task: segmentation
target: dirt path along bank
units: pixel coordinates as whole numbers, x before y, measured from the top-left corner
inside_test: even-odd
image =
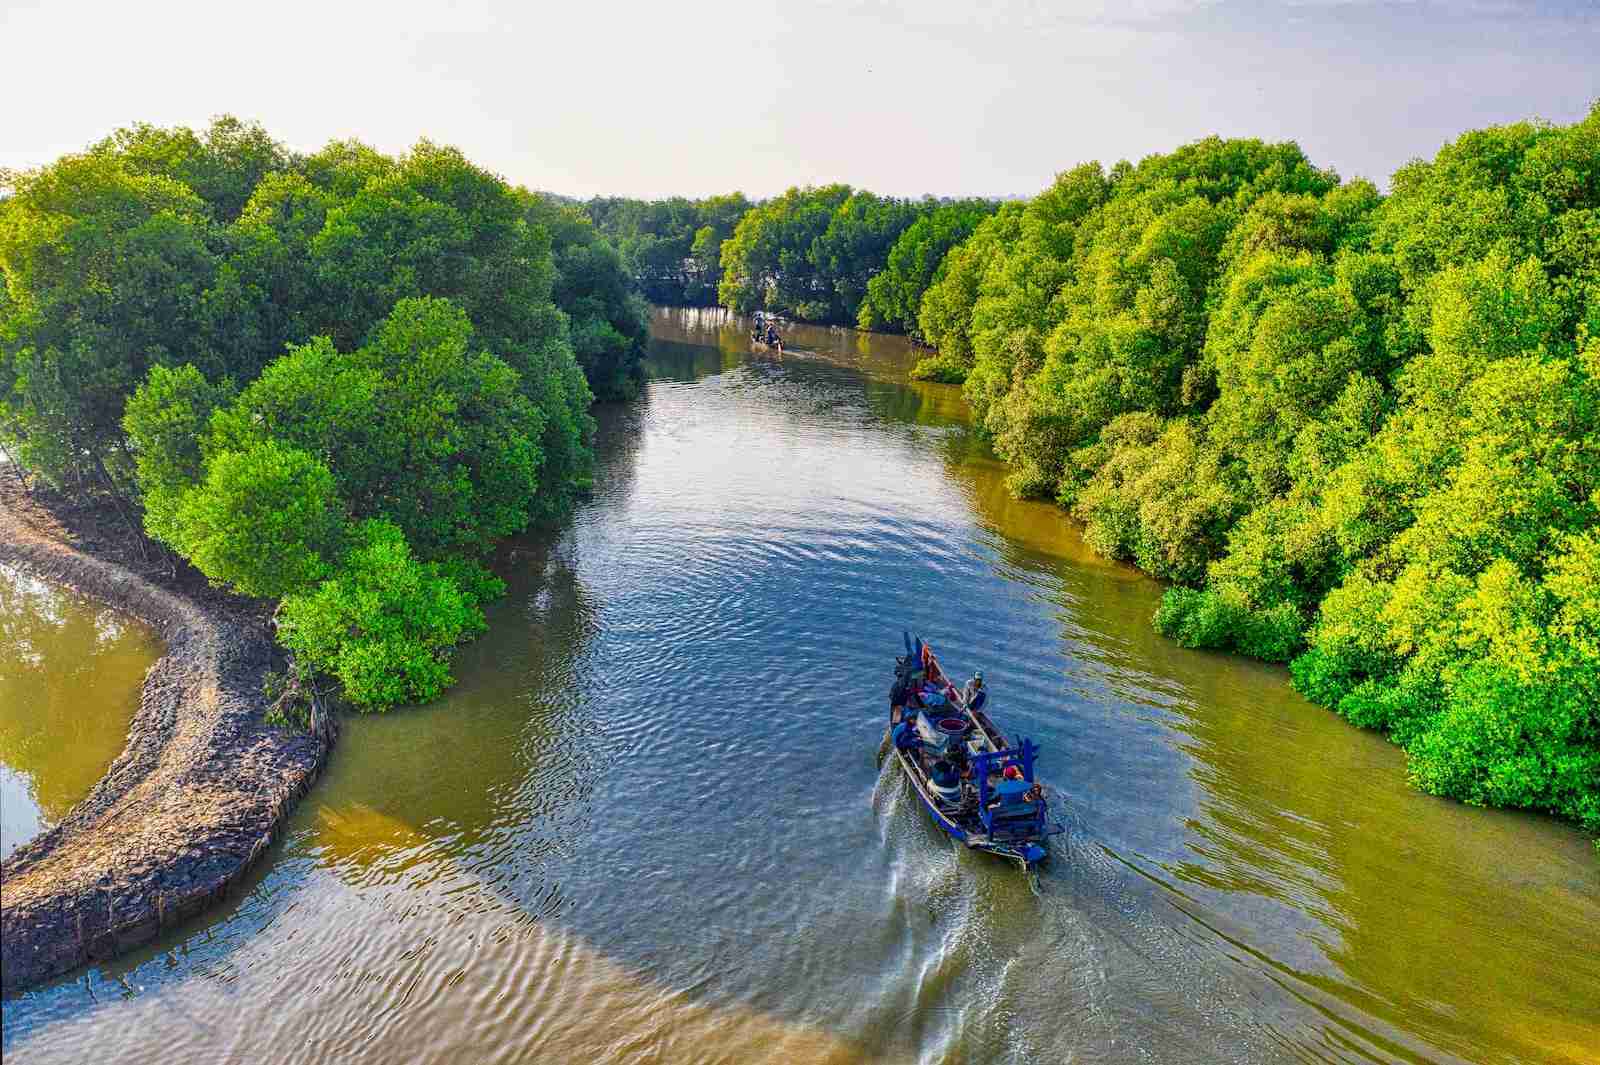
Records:
[[[86,798],[59,823],[0,862],[0,991],[13,994],[94,960],[107,959],[153,939],[161,929],[190,917],[224,894],[267,847],[287,813],[316,777],[332,741],[266,724],[262,678],[281,662],[258,604],[214,591],[191,570],[172,577],[153,551],[146,561],[113,514],[71,506],[41,491],[28,496],[8,477],[0,486],[0,564],[78,592],[150,623],[164,642],[166,653],[148,672],[125,748]]]

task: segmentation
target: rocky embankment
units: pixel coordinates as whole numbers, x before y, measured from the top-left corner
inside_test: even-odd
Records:
[[[152,552],[147,559],[113,513],[72,507],[43,495],[27,496],[9,479],[0,488],[0,563],[93,598],[148,622],[164,640],[166,653],[148,672],[126,747],[89,795],[58,824],[0,862],[0,979],[5,993],[17,992],[91,961],[108,958],[155,938],[159,930],[194,915],[223,894],[267,848],[282,820],[319,772],[332,735],[315,736],[266,724],[262,682],[267,671],[281,665],[260,605],[209,590],[193,571],[174,572]]]

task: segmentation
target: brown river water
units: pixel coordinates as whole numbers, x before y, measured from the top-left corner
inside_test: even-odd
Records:
[[[1600,858],[1580,832],[1545,818],[1465,807],[1408,790],[1400,751],[1296,696],[1283,670],[1179,648],[1150,629],[1160,585],[1091,553],[1059,509],[1009,498],[1001,467],[971,430],[958,388],[907,381],[914,353],[896,338],[796,327],[782,359],[750,350],[742,324],[711,311],[658,311],[644,399],[603,411],[596,493],[563,526],[508,545],[497,562],[511,593],[490,609],[491,631],[458,657],[458,686],[436,705],[350,721],[324,775],[255,875],[229,903],[145,950],[4,1003],[6,1063],[138,1062],[1600,1062]],[[998,723],[1043,745],[1041,772],[1068,823],[1034,892],[1015,866],[957,848],[935,829],[895,768],[875,761],[901,628],[929,636],[954,673],[985,670]],[[0,582],[0,652],[32,664],[0,675],[0,759],[50,820],[82,794],[120,743],[149,638],[111,656],[101,612]]]
[[[154,634],[139,622],[0,566],[0,858],[61,819],[90,790],[125,744],[127,727],[137,706],[144,675],[161,651]]]

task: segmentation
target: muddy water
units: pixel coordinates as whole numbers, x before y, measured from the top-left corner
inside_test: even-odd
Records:
[[[565,526],[509,547],[500,563],[512,592],[492,610],[490,633],[459,658],[460,685],[438,705],[351,723],[326,774],[252,884],[227,907],[146,952],[5,1004],[7,1062],[131,1061],[826,1062],[1594,1061],[1600,1044],[1600,861],[1578,832],[1543,819],[1466,808],[1407,791],[1399,751],[1295,697],[1282,671],[1176,648],[1149,629],[1158,586],[1089,553],[1056,509],[1010,500],[954,389],[905,381],[912,354],[899,342],[840,331],[796,330],[781,361],[750,351],[739,325],[705,313],[659,312],[645,400],[604,414],[597,493]],[[890,662],[902,626],[928,634],[954,671],[986,670],[1000,723],[1044,745],[1043,773],[1070,821],[1034,896],[1014,867],[955,849],[932,828],[895,771],[875,764]]]
[[[159,643],[146,627],[132,619],[0,566],[0,858],[61,819],[88,792],[126,743],[128,724],[138,704],[144,674],[159,654]]]

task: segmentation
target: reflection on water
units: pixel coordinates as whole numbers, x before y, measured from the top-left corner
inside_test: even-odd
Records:
[[[604,412],[598,493],[564,526],[510,545],[498,562],[512,589],[458,665],[461,684],[437,705],[351,723],[329,768],[246,893],[157,948],[6,1005],[7,1061],[731,1061],[1587,1061],[1600,1043],[1600,882],[1586,841],[1551,821],[1468,809],[1407,791],[1399,752],[1295,697],[1280,670],[1180,649],[1150,631],[1157,585],[1089,553],[1058,509],[1010,499],[954,388],[905,382],[913,354],[893,339],[794,328],[784,357],[749,351],[740,323],[706,312],[659,312],[645,401]],[[1000,720],[1044,744],[1043,771],[1071,822],[1035,897],[1013,867],[951,847],[918,809],[897,773],[874,764],[892,652],[904,626],[931,636],[957,671],[985,668]]]
[[[58,821],[87,793],[126,743],[128,723],[137,707],[144,674],[160,652],[152,633],[138,622],[0,566],[0,858]]]

